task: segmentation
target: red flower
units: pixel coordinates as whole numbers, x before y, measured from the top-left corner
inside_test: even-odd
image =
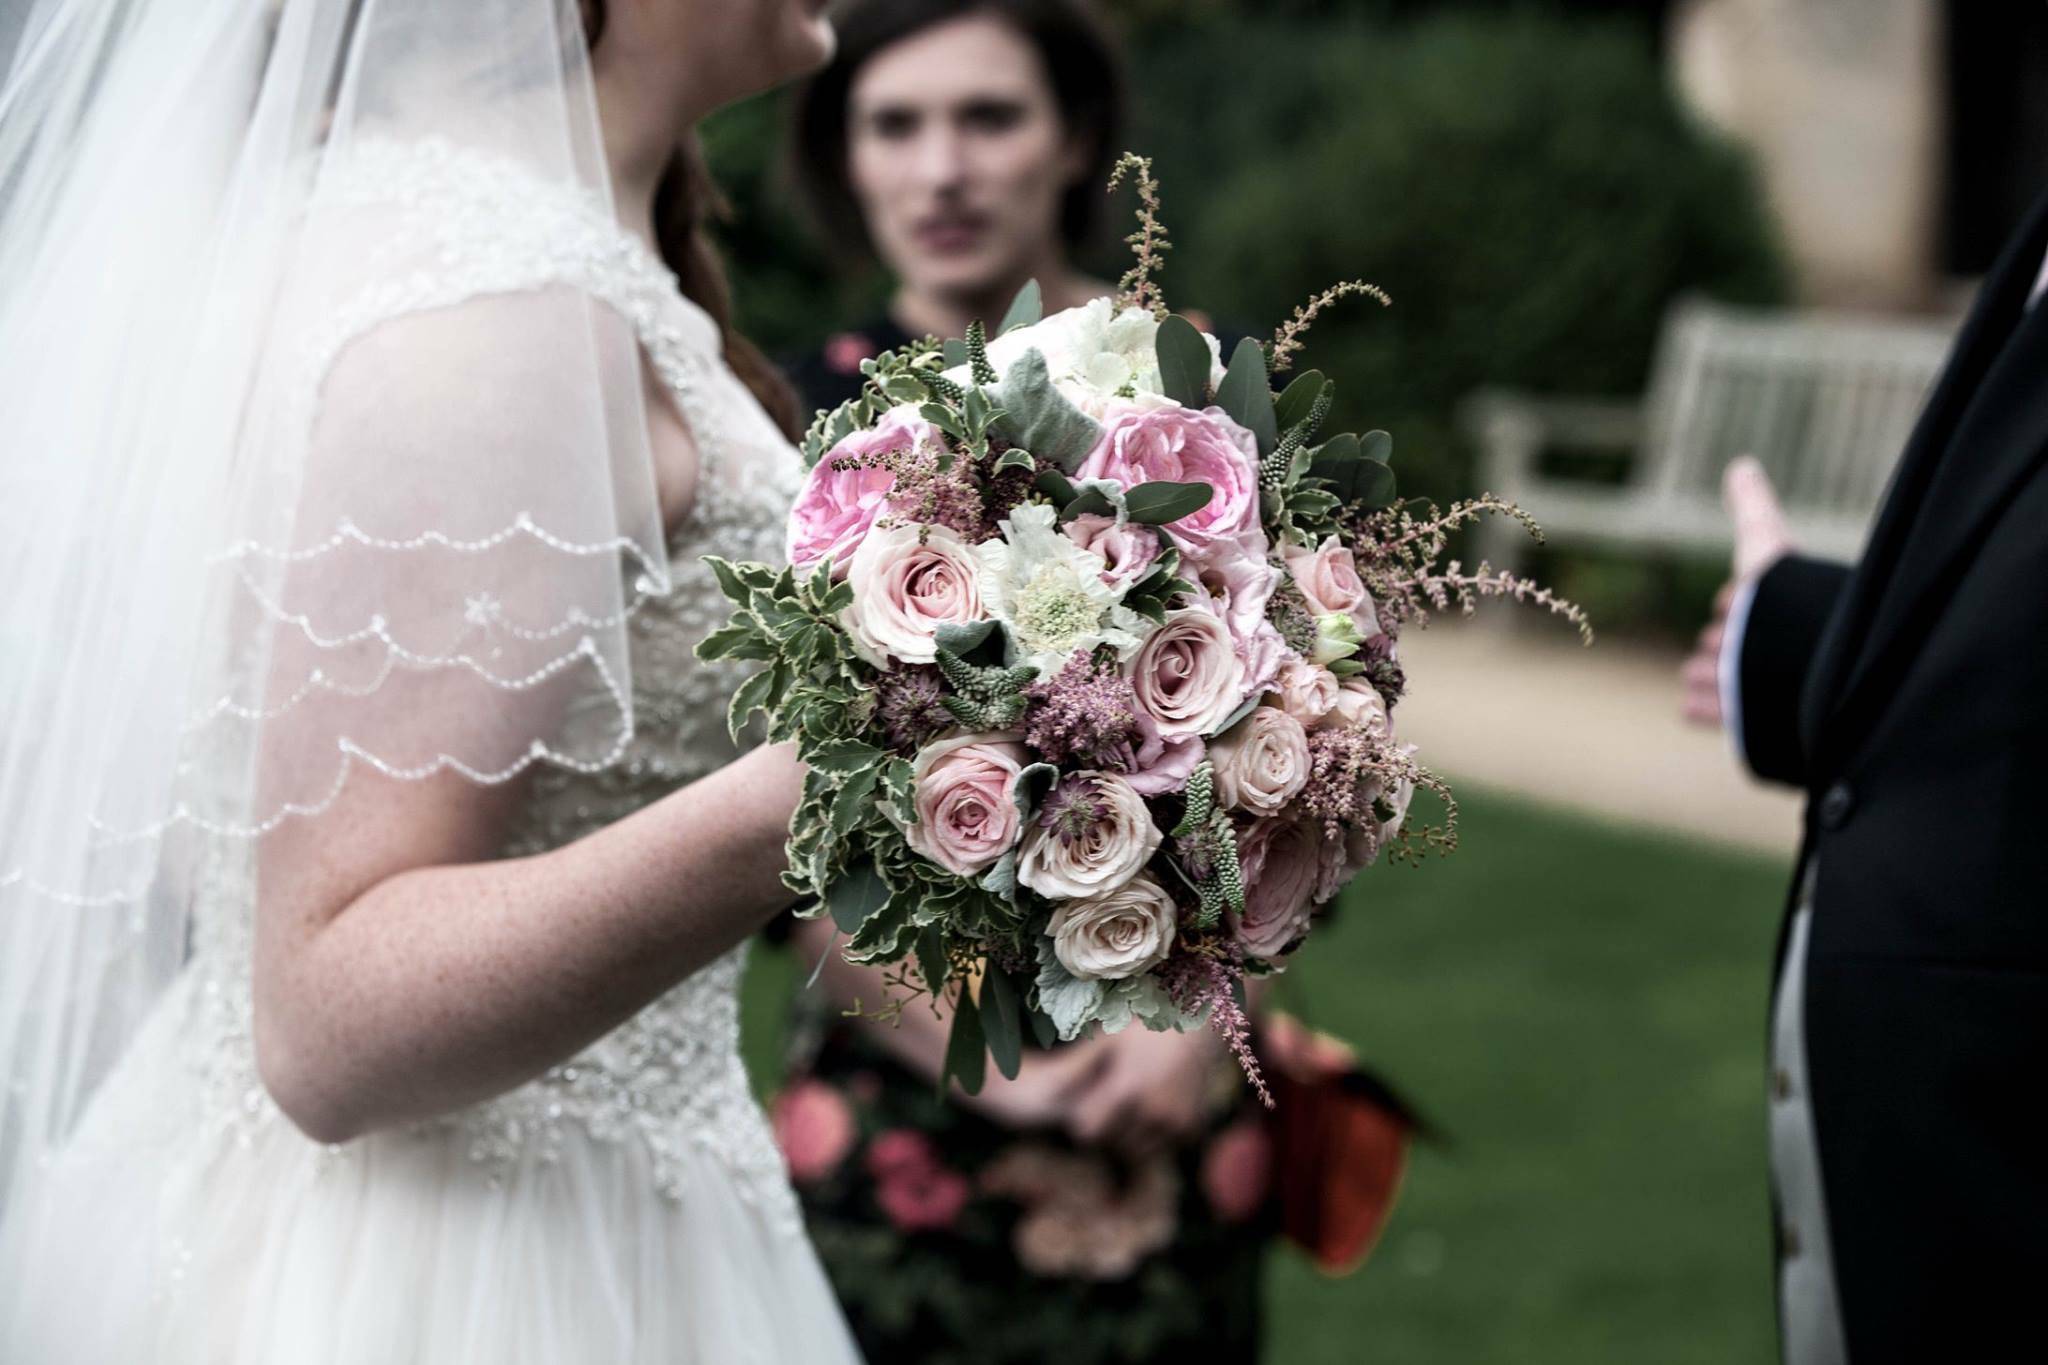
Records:
[[[839,374],[853,374],[859,372],[861,362],[875,355],[875,345],[869,338],[857,333],[848,332],[834,335],[824,345],[824,358],[828,368]]]
[[[897,1128],[882,1131],[870,1142],[866,1158],[867,1171],[877,1180],[885,1182],[896,1175],[914,1173],[937,1165],[936,1154],[927,1138],[916,1130]]]
[[[876,1194],[878,1204],[898,1229],[907,1232],[945,1229],[952,1226],[967,1203],[970,1193],[968,1181],[961,1174],[936,1164],[896,1171],[881,1181]]]
[[[1265,1202],[1271,1183],[1272,1145],[1263,1125],[1258,1119],[1245,1119],[1228,1126],[1209,1143],[1202,1164],[1199,1181],[1210,1206],[1219,1219],[1227,1223],[1245,1222],[1254,1216]]]

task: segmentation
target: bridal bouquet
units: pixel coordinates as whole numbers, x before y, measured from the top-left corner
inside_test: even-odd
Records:
[[[1406,858],[1455,842],[1455,803],[1397,736],[1390,715],[1406,686],[1396,644],[1404,624],[1485,595],[1533,599],[1585,626],[1574,608],[1507,574],[1438,564],[1452,530],[1487,511],[1521,514],[1489,498],[1439,511],[1398,505],[1386,432],[1324,434],[1334,386],[1312,370],[1273,393],[1316,313],[1347,293],[1384,297],[1366,284],[1344,284],[1302,307],[1267,347],[1247,339],[1224,362],[1216,341],[1165,308],[1153,277],[1166,244],[1148,163],[1128,156],[1144,205],[1121,295],[1041,319],[1037,287],[1027,287],[992,337],[977,325],[963,343],[920,342],[866,362],[862,396],[816,420],[802,447],[810,471],[792,512],[787,568],[710,560],[736,611],[698,654],[761,663],[730,699],[734,733],[759,709],[774,740],[794,739],[810,771],[789,831],[787,885],[849,936],[850,959],[891,966],[896,1008],[916,992],[954,996],[946,1071],[973,1092],[989,1057],[1014,1076],[1024,1034],[1071,1039],[1090,1026],[1219,1027],[1264,1093],[1247,1043],[1242,981],[1277,969],[1310,935],[1315,911],[1383,853]],[[1443,797],[1443,825],[1411,829],[1404,820],[1418,785]]]

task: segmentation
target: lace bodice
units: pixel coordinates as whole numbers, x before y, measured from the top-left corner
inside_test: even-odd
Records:
[[[542,852],[588,834],[731,759],[724,701],[740,677],[732,667],[696,661],[694,645],[727,618],[726,603],[701,555],[772,561],[781,558],[787,512],[802,472],[796,454],[723,360],[716,324],[680,294],[668,269],[601,206],[528,181],[515,167],[438,143],[365,149],[361,172],[376,194],[407,196],[438,237],[447,270],[409,280],[409,295],[366,303],[351,321],[361,328],[403,310],[500,290],[572,286],[616,310],[632,323],[653,373],[691,431],[700,459],[694,506],[670,540],[671,590],[641,602],[630,622],[633,732],[621,760],[601,772],[539,768],[502,850],[507,857]],[[743,947],[712,963],[581,1054],[513,1092],[423,1126],[455,1133],[479,1162],[504,1167],[534,1152],[545,1157],[576,1130],[600,1140],[645,1142],[664,1193],[681,1197],[681,1157],[689,1149],[712,1154],[739,1176],[742,1190],[788,1221],[796,1218],[773,1137],[751,1096],[738,1049],[737,986],[745,963]],[[199,915],[195,961],[204,1024],[191,1032],[216,1116],[233,1126],[280,1121],[256,1075],[249,1024],[250,876],[246,853],[224,853],[208,908]]]

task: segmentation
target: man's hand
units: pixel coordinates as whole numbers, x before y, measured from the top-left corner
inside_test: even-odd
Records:
[[[1734,547],[1731,577],[1717,595],[1713,615],[1683,667],[1684,713],[1688,720],[1717,726],[1724,723],[1719,687],[1719,669],[1729,613],[1739,591],[1794,547],[1781,508],[1767,474],[1753,457],[1743,456],[1730,463],[1723,480],[1724,501],[1733,523]]]
[[[1100,1035],[1085,1046],[1101,1049],[1107,1063],[1076,1096],[1064,1119],[1070,1135],[1084,1144],[1111,1143],[1137,1154],[1152,1151],[1190,1137],[1208,1120],[1217,1091],[1216,1072],[1230,1060],[1215,1032],[1209,1029],[1155,1032],[1135,1023],[1114,1035]]]

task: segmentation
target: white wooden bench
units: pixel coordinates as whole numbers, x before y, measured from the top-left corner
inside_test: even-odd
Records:
[[[1849,558],[1859,551],[1898,457],[1949,350],[1954,330],[1948,323],[1808,311],[1762,311],[1689,300],[1674,307],[1664,326],[1647,393],[1641,404],[1482,391],[1469,400],[1461,416],[1481,449],[1479,486],[1519,504],[1558,542],[1690,553],[1725,552],[1731,540],[1718,485],[1727,462],[1745,452],[1760,459],[1780,491],[1795,538],[1813,552]],[[1546,452],[1561,449],[1585,453],[1634,451],[1624,483],[1605,485],[1547,475],[1541,465]],[[1497,568],[1517,568],[1532,541],[1514,524],[1490,518],[1479,551]]]

